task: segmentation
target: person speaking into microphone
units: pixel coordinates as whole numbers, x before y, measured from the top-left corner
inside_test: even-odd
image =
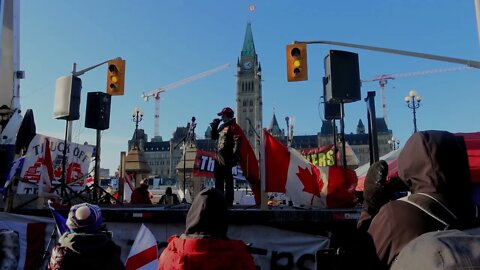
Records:
[[[216,118],[210,123],[211,129],[211,138],[217,141],[216,157],[214,174],[215,180],[215,187],[223,193],[224,193],[229,207],[233,206],[234,196],[234,185],[233,181],[232,168],[237,165],[240,157],[240,137],[234,134],[231,126],[237,121],[234,117],[234,111],[228,107],[224,107],[217,115],[221,117],[221,119]],[[219,122],[223,122],[221,126]]]

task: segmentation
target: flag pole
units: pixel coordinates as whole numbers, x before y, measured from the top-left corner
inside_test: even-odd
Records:
[[[268,208],[268,196],[266,192],[265,191],[266,187],[265,170],[265,163],[264,158],[265,152],[264,139],[264,135],[265,129],[263,129],[260,135],[260,141],[259,158],[259,162],[260,164],[259,169],[259,173],[261,181],[260,196],[260,209],[265,210],[269,209]]]

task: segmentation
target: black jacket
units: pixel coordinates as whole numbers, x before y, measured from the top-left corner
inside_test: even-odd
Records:
[[[47,269],[54,270],[119,270],[125,269],[120,257],[121,250],[119,246],[114,243],[106,233],[98,233],[92,234],[67,232],[60,237],[57,245],[53,248],[49,264]]]
[[[216,158],[218,163],[222,165],[229,166],[234,166],[238,162],[240,153],[240,138],[234,134],[234,132],[232,129],[232,124],[236,121],[234,117],[221,125],[216,129],[212,129],[211,134],[211,138],[217,140],[217,147]]]

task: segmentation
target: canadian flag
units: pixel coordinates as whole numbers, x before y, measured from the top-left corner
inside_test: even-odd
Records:
[[[125,264],[125,270],[134,270],[138,269],[145,270],[156,270],[158,265],[158,251],[157,242],[155,237],[149,229],[143,224],[142,224],[138,232]]]
[[[38,195],[41,196],[46,196],[51,195],[52,185],[52,180],[54,179],[53,166],[51,155],[50,146],[49,148],[50,143],[48,139],[46,138],[45,137],[44,146],[45,144],[44,150],[43,159],[40,172],[40,178],[38,183],[39,187],[39,191]]]
[[[292,201],[294,205],[303,206],[325,208],[335,208],[350,207],[354,205],[355,195],[355,188],[357,181],[357,177],[354,171],[340,167],[317,167],[304,158],[296,149],[289,148],[282,144],[264,129],[264,174],[265,192],[274,192],[285,193]]]
[[[131,181],[133,180],[134,176],[131,174],[126,174],[124,178],[126,185],[124,185],[124,189],[123,200],[126,202],[130,202],[130,200],[134,187],[133,183]]]

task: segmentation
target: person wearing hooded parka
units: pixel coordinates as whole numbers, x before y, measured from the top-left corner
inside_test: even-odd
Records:
[[[385,180],[389,165],[382,161],[372,164],[371,169],[372,180],[365,179],[366,202],[358,224],[359,228],[367,229],[373,241],[378,258],[385,268],[389,267],[404,246],[417,237],[427,232],[448,229],[457,229],[462,230],[478,226],[477,209],[473,200],[472,196],[468,158],[463,138],[445,131],[430,131],[415,132],[407,141],[398,158],[398,176],[408,187],[411,193],[408,199],[417,203],[430,211],[437,212],[443,211],[447,212],[450,220],[448,226],[414,205],[403,200],[397,200],[389,201],[384,199],[387,188],[378,184],[375,178]]]
[[[256,269],[253,258],[247,250],[245,243],[240,240],[235,240],[227,238],[228,224],[228,209],[226,200],[223,194],[217,188],[209,188],[201,191],[195,198],[187,215],[185,233],[179,236],[175,235],[169,238],[168,245],[162,253],[159,259],[158,270],[178,270],[182,269],[213,270],[227,269],[232,270],[252,270]]]

